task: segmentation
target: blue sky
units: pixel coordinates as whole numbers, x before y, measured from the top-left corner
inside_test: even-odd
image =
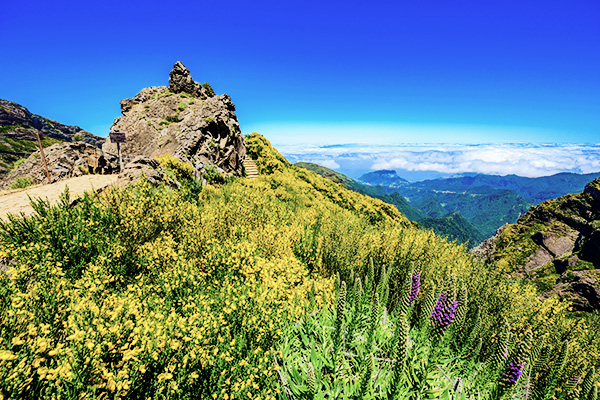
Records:
[[[368,1],[304,1],[300,2],[264,1],[180,1],[176,2],[128,1],[26,1],[3,2],[0,23],[3,56],[0,65],[0,97],[17,102],[38,114],[106,136],[114,119],[120,115],[119,100],[133,96],[144,87],[168,84],[168,74],[177,59],[184,63],[198,82],[209,81],[217,93],[231,94],[243,132],[260,131],[276,145],[352,143],[518,143],[531,142],[600,143],[600,3],[596,1]]]

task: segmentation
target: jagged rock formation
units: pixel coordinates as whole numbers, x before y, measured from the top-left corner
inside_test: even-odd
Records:
[[[73,143],[57,143],[45,149],[44,150],[52,184],[60,180],[87,174],[111,174],[118,171],[118,161],[116,157],[105,153],[97,147],[87,143],[81,142]],[[45,170],[39,150],[33,153],[4,179],[0,185],[0,188],[7,189],[17,178],[30,178],[33,184],[47,184],[47,179]]]
[[[245,154],[245,146],[237,118],[234,112],[235,107],[228,95],[216,96],[208,84],[201,85],[193,80],[188,70],[178,61],[170,73],[169,86],[152,87],[143,89],[132,99],[126,99],[121,102],[122,116],[116,119],[111,128],[111,132],[125,132],[128,141],[120,146],[125,157],[133,158],[137,156],[159,157],[168,153],[183,161],[189,162],[201,171],[208,165],[215,165],[220,171],[237,176],[242,176],[242,167]],[[107,140],[103,145],[103,150],[112,154],[117,154],[116,145]]]
[[[485,261],[495,261],[502,263],[516,275],[530,278],[535,282],[546,297],[553,294],[572,301],[576,308],[580,310],[600,309],[599,275],[595,270],[600,267],[600,178],[593,181],[586,186],[583,193],[567,195],[554,200],[548,200],[532,208],[513,225],[506,225],[499,229],[495,236],[473,249],[472,254]]]
[[[14,162],[28,157],[38,146],[36,132],[40,135],[44,147],[59,142],[70,142],[81,141],[99,147],[105,139],[94,135],[76,126],[68,126],[32,113],[26,108],[16,103],[6,100],[0,99],[0,179],[10,171]]]

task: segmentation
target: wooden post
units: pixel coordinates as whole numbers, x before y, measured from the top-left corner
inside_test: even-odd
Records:
[[[122,156],[120,147],[120,143],[126,143],[126,137],[125,133],[117,132],[110,132],[109,134],[109,138],[111,143],[115,143],[117,144],[117,148],[119,161],[120,170],[123,171],[124,167],[123,168]]]
[[[51,180],[44,153],[41,141],[39,134],[36,129],[36,134],[43,162],[45,168],[46,176],[47,174],[48,183],[50,184],[52,183]]]
[[[122,156],[120,147],[120,143],[118,142],[117,141],[117,146],[118,154],[120,169],[121,173],[124,169],[122,160]]]

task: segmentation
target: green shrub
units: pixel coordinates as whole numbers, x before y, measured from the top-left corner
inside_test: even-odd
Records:
[[[51,137],[43,136],[43,134],[40,138],[42,143],[42,147],[45,148],[53,145],[59,143],[63,143],[62,141]]]
[[[205,174],[205,178],[209,184],[221,184],[225,183],[225,178],[222,174],[218,172],[216,166],[212,165],[207,165],[205,168],[206,173]]]
[[[178,110],[181,111],[185,110],[188,106],[188,103],[185,102],[180,100],[178,104]]]
[[[82,141],[83,139],[83,137],[79,135],[75,135],[73,138],[74,143],[75,142]]]
[[[211,86],[211,85],[206,82],[202,84],[202,86],[206,91],[208,96],[211,97],[215,96],[216,94]]]
[[[18,177],[10,184],[9,188],[12,189],[18,189],[25,188],[30,186],[34,183],[33,182],[32,178],[28,177]]]
[[[245,137],[246,149],[247,155],[255,161],[261,174],[270,174],[276,171],[282,171],[292,165],[273,147],[272,147],[270,142],[260,134],[255,132]]]
[[[174,123],[180,122],[179,115],[178,113],[172,116],[167,116],[166,119],[167,122]]]

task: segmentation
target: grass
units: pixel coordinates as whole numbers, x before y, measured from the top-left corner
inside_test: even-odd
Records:
[[[28,177],[18,177],[13,181],[9,187],[11,189],[18,189],[25,188],[30,186],[34,183],[33,182],[32,178]]]
[[[6,125],[4,126],[0,126],[0,133],[6,133],[11,132],[21,127],[18,125]]]

